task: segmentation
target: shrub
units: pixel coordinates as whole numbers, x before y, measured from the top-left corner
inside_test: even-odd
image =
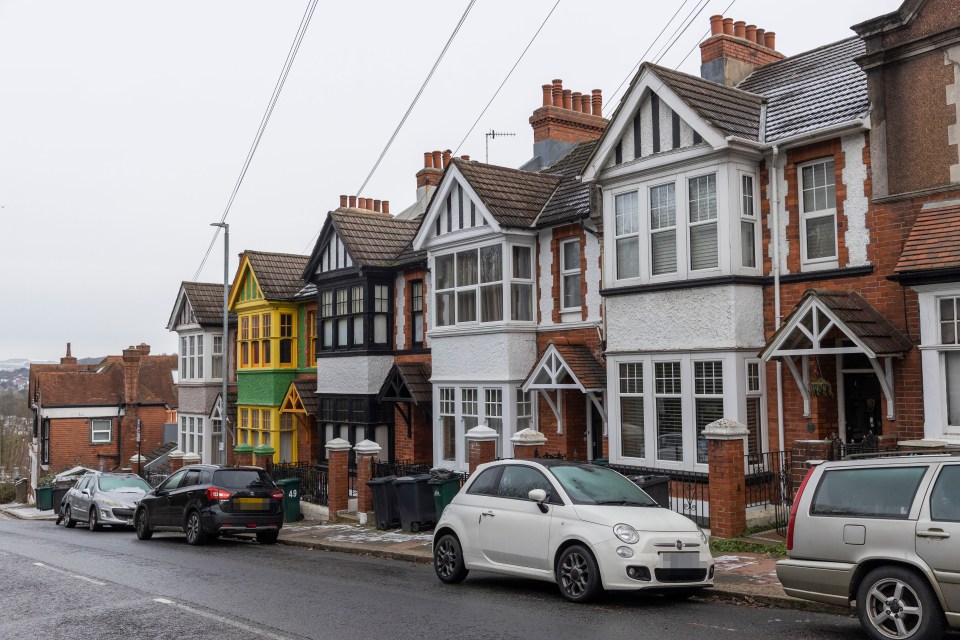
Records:
[[[16,494],[14,483],[0,483],[0,504],[14,503]]]

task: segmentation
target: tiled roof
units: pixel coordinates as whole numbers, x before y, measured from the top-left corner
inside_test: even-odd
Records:
[[[379,402],[385,398],[390,399],[390,390],[394,386],[393,382],[398,379],[407,390],[414,403],[430,407],[432,402],[432,387],[430,380],[432,373],[431,364],[411,361],[409,362],[396,362],[388,373],[377,397]]]
[[[694,76],[649,63],[644,63],[643,67],[647,68],[707,122],[722,132],[755,141],[759,140],[760,130],[762,97],[740,87],[736,88],[716,83]]]
[[[223,284],[192,282],[183,282],[182,286],[199,324],[204,325],[222,325],[223,301],[223,294],[224,288]],[[236,324],[236,313],[230,312],[227,319],[230,324]]]
[[[43,406],[99,406],[138,402],[144,404],[165,404],[172,408],[178,407],[178,398],[172,374],[177,368],[177,355],[149,355],[141,358],[139,370],[139,397],[135,399],[125,398],[124,367],[121,357],[115,356],[108,357],[99,365],[79,368],[75,365],[47,365],[36,373],[35,384],[40,385]]]
[[[920,213],[913,225],[895,270],[900,273],[960,268],[960,203],[955,205],[925,210]]]
[[[898,356],[911,349],[913,344],[907,337],[868,302],[855,291],[834,291],[811,289],[805,292],[803,296],[781,326],[767,342],[768,349],[786,332],[791,332],[802,319],[799,315],[806,302],[812,297],[820,301],[845,327],[849,336],[857,338],[879,357]]]
[[[586,390],[606,389],[606,370],[603,364],[599,362],[592,352],[588,347],[580,345],[573,345],[553,344],[554,347]]]
[[[420,225],[420,219],[398,219],[388,214],[368,212],[354,209],[338,209],[330,213],[331,220],[354,261],[358,266],[394,266],[410,244]],[[416,254],[407,254],[416,259]]]
[[[294,300],[305,284],[301,278],[310,256],[302,255],[253,251],[246,251],[245,254],[249,261],[266,300]]]
[[[529,228],[535,221],[561,182],[560,176],[543,173],[535,173],[455,158],[451,161],[461,172],[494,218],[504,227]]]
[[[319,401],[317,395],[317,380],[314,378],[298,378],[293,381],[293,384],[296,389],[304,408],[305,412],[309,415],[314,416],[318,415]]]
[[[866,74],[854,60],[865,53],[865,45],[859,37],[852,37],[760,67],[741,82],[736,88],[763,96],[767,101],[764,142],[772,142],[799,134],[863,118],[867,115],[869,109]]]
[[[588,217],[590,213],[590,187],[576,179],[597,145],[598,140],[578,144],[558,162],[542,171],[542,173],[559,176],[563,179],[536,220],[536,227],[543,227]]]

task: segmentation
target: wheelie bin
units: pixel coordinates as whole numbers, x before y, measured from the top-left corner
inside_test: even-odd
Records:
[[[372,495],[376,527],[383,530],[400,527],[400,517],[397,492],[394,482],[397,476],[391,475],[372,479],[368,482]]]
[[[398,478],[393,482],[397,492],[401,524],[403,531],[416,533],[430,528],[436,523],[436,518],[432,487],[428,483],[430,479],[430,474],[421,474],[414,476],[406,476]]]
[[[295,522],[301,520],[301,515],[300,504],[302,483],[300,478],[286,478],[275,481],[284,493],[283,505],[284,517],[284,522]]]
[[[35,494],[36,506],[38,510],[48,510],[53,509],[53,487],[48,486],[44,487],[35,487]]]
[[[440,518],[444,510],[450,503],[460,490],[460,476],[454,471],[448,469],[436,468],[430,471],[431,478],[428,483],[432,490],[436,519]]]
[[[670,508],[669,495],[669,476],[648,475],[630,476],[629,479],[636,484],[662,507]]]

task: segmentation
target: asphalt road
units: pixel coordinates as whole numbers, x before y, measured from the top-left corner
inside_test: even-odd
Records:
[[[632,593],[609,594],[598,604],[577,606],[562,601],[554,585],[474,573],[460,586],[441,585],[428,566],[285,546],[262,546],[252,541],[222,540],[201,548],[188,547],[181,536],[157,533],[151,541],[139,542],[131,531],[68,530],[51,522],[20,521],[0,518],[0,638],[87,639],[300,639],[400,640],[496,638],[528,640],[578,638],[661,640],[677,638],[739,640],[864,638],[854,617],[735,605],[706,598],[681,603]]]

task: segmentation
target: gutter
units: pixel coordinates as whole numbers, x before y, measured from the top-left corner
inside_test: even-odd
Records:
[[[726,136],[725,141],[729,144],[734,144],[762,151],[766,151],[778,148],[788,148],[832,138],[845,132],[854,132],[870,129],[869,116],[860,119],[848,121],[781,139],[771,143],[760,142],[734,136]]]

